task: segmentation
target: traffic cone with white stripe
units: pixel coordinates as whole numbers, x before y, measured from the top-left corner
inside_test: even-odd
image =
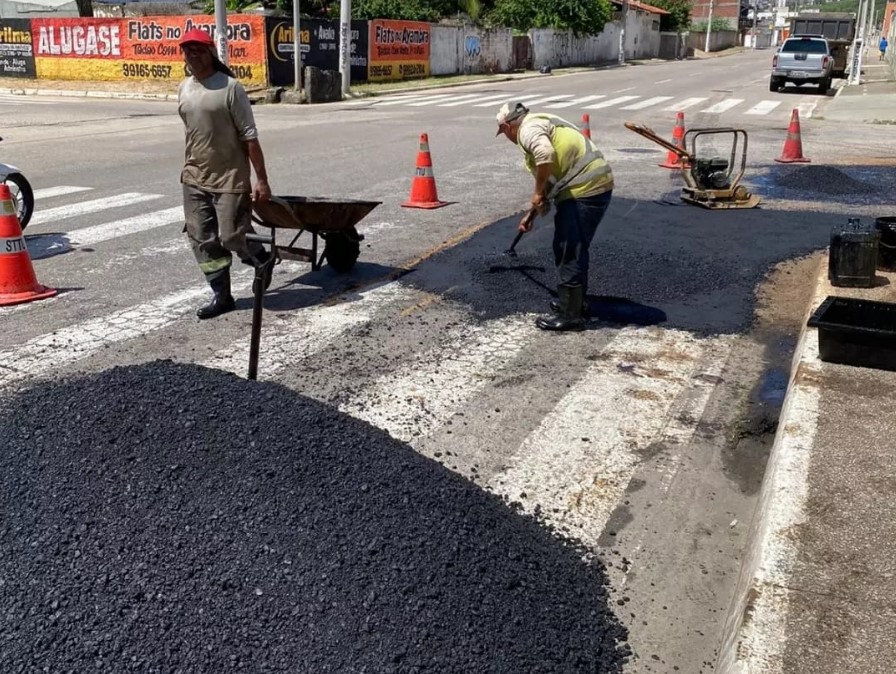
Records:
[[[676,122],[674,127],[672,136],[673,144],[682,149],[686,149],[684,139],[685,134],[684,113],[679,111],[676,118]],[[684,167],[681,158],[669,149],[665,163],[658,165],[661,167],[671,169],[680,169]]]
[[[582,120],[581,131],[586,138],[591,139],[590,120],[589,114],[582,114]]]
[[[444,206],[449,202],[440,201],[438,197],[431,159],[427,134],[423,133],[420,137],[420,144],[417,156],[415,175],[412,182],[411,191],[409,200],[403,203],[402,207],[432,209]]]
[[[58,290],[40,285],[35,275],[19,221],[16,206],[8,186],[4,183],[0,183],[0,306],[17,304],[51,297],[57,294]]]
[[[798,108],[793,108],[792,114],[781,157],[776,158],[775,162],[784,163],[810,162],[811,160],[803,156],[802,151],[800,126]]]

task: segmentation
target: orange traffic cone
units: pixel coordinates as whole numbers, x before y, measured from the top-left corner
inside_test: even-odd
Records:
[[[432,165],[427,134],[423,133],[420,137],[420,146],[417,157],[415,175],[413,179],[409,201],[403,202],[402,207],[432,209],[444,206],[449,202],[439,201]]]
[[[776,162],[785,163],[806,162],[810,162],[810,159],[803,157],[802,152],[800,124],[799,119],[798,108],[793,108],[792,114],[785,141],[782,156],[775,159]]]
[[[684,113],[680,111],[677,113],[676,122],[673,131],[672,138],[674,145],[685,150],[684,138],[685,134]],[[680,157],[675,153],[670,150],[667,154],[666,162],[658,166],[670,169],[680,169],[684,167]]]
[[[582,114],[582,122],[581,131],[585,137],[591,139],[590,122],[590,118],[589,114]]]
[[[8,186],[4,183],[0,183],[0,306],[17,304],[50,297],[57,294],[57,290],[40,285],[36,278],[20,225],[15,204]]]

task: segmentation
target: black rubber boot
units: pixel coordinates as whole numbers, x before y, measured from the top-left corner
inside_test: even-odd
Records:
[[[235,309],[235,301],[231,293],[231,286],[229,268],[219,276],[209,282],[214,294],[212,301],[208,304],[198,309],[196,313],[199,319],[210,319]]]
[[[582,315],[582,308],[584,297],[584,290],[582,286],[571,287],[560,285],[558,289],[558,314],[551,317],[543,317],[536,319],[536,326],[541,329],[553,331],[580,331],[584,329],[584,319]]]
[[[582,308],[582,317],[586,319],[591,318],[590,304],[587,299],[583,299]],[[551,311],[555,314],[560,314],[560,301],[552,301],[550,304]]]

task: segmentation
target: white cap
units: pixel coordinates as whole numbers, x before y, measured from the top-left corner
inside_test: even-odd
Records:
[[[496,118],[497,122],[499,125],[516,120],[529,112],[529,109],[524,106],[521,102],[510,102],[504,104],[497,113]]]

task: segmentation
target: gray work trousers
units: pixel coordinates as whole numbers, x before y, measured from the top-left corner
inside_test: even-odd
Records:
[[[246,241],[245,234],[254,232],[251,221],[251,195],[247,193],[220,193],[210,192],[194,186],[183,184],[183,197],[185,224],[184,228],[199,266],[210,283],[228,273],[232,263],[232,254],[236,254],[246,265],[257,265],[257,256],[264,251],[260,243]]]

